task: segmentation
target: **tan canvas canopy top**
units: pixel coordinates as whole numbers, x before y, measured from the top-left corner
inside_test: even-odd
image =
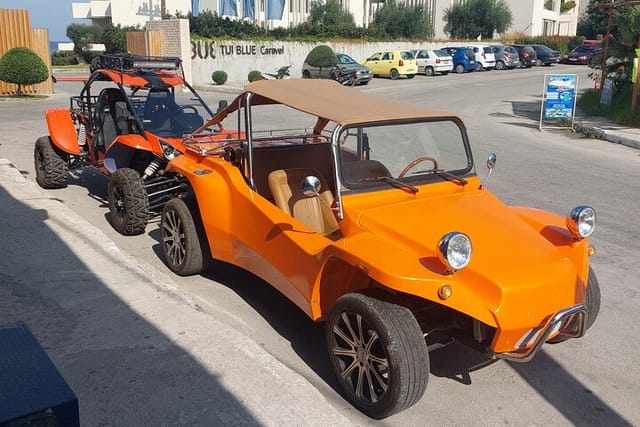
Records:
[[[378,122],[401,119],[440,118],[456,117],[453,114],[435,111],[381,98],[368,95],[357,89],[346,87],[332,80],[324,79],[283,79],[281,80],[261,80],[247,84],[239,96],[200,129],[204,129],[221,122],[227,116],[238,109],[247,93],[252,93],[250,105],[282,104],[325,120],[331,121],[343,126],[358,123]]]

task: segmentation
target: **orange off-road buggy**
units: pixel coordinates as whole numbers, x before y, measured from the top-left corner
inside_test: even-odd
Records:
[[[326,321],[326,341],[329,359],[345,397],[368,416],[381,419],[411,406],[421,398],[428,383],[430,352],[456,339],[496,358],[519,362],[529,361],[544,345],[582,336],[597,318],[600,304],[600,287],[588,260],[595,252],[588,239],[595,226],[596,212],[588,206],[577,206],[566,216],[527,207],[506,206],[478,178],[465,126],[458,116],[373,97],[329,80],[291,79],[251,82],[240,95],[207,124],[216,125],[226,118],[239,125],[240,137],[215,141],[199,137],[184,140],[186,150],[166,166],[184,182],[184,191],[164,205],[161,220],[162,245],[166,264],[179,275],[200,274],[212,257],[239,266],[263,278],[315,321]],[[296,129],[274,127],[271,119],[275,113],[296,123]],[[493,169],[496,156],[490,155],[486,164]]]
[[[108,199],[111,223],[117,231],[127,236],[143,233],[150,214],[161,210],[164,204],[180,187],[175,175],[164,171],[167,162],[185,150],[181,139],[200,127],[213,116],[213,112],[191,86],[185,81],[180,59],[170,57],[144,57],[128,55],[101,55],[92,64],[92,72],[79,95],[70,98],[70,109],[50,109],[45,113],[49,134],[36,140],[34,156],[37,182],[43,189],[66,187],[69,169],[90,166],[109,176]],[[208,136],[228,136],[220,126],[199,130]]]

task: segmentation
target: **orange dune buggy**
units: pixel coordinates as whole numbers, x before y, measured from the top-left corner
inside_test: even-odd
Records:
[[[185,80],[181,68],[181,62],[178,58],[164,57],[143,57],[128,55],[101,55],[92,64],[92,71],[79,96],[70,97],[70,109],[50,109],[45,113],[49,134],[36,140],[34,156],[37,182],[44,188],[66,187],[69,169],[90,166],[109,176],[108,195],[111,222],[115,229],[126,236],[143,233],[150,213],[159,212],[164,204],[179,189],[179,183],[172,174],[163,173],[168,161],[183,151],[182,137],[200,127],[214,115],[207,105]],[[226,136],[220,127],[208,129],[205,133]]]
[[[179,275],[197,274],[205,269],[211,257],[242,267],[273,285],[315,321],[326,321],[326,338],[329,357],[345,398],[372,418],[383,418],[415,404],[425,392],[429,371],[429,352],[457,339],[494,357],[517,362],[528,362],[546,342],[558,342],[583,335],[599,314],[600,288],[587,258],[595,252],[587,240],[595,227],[596,213],[590,206],[578,206],[565,217],[531,208],[506,206],[484,186],[477,175],[465,127],[459,117],[369,96],[356,89],[344,87],[332,81],[292,79],[249,83],[238,97],[207,124],[212,127],[228,117],[245,131],[243,138],[223,140],[185,139],[185,153],[172,159],[166,168],[183,179],[185,192],[164,205],[160,225],[165,263]],[[258,129],[260,123],[268,123],[274,111],[291,116],[302,127],[296,130]],[[493,170],[495,155],[490,155],[486,166]]]

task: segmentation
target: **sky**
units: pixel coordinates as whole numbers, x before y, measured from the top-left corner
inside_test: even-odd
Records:
[[[90,24],[90,20],[72,19],[72,8],[71,4],[74,2],[79,3],[86,2],[86,0],[0,0],[0,8],[7,9],[26,9],[29,11],[31,28],[47,28],[49,31],[49,41],[67,41],[66,32],[66,27],[72,23],[79,23]]]

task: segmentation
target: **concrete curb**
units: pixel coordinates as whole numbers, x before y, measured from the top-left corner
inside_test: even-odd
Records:
[[[588,137],[623,145],[635,149],[640,149],[640,136],[636,139],[621,135],[617,132],[604,129],[600,126],[588,124],[581,122],[577,122],[573,125],[576,131]]]

